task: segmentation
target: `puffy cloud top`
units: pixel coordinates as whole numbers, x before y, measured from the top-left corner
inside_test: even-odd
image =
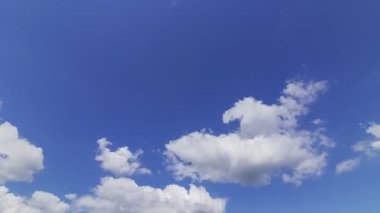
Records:
[[[227,123],[237,120],[240,124],[240,128],[235,132],[218,135],[214,135],[204,131],[194,132],[169,142],[166,146],[166,153],[169,163],[168,168],[174,171],[175,177],[181,179],[187,177],[197,180],[207,180],[215,182],[225,182],[238,183],[246,185],[262,185],[269,184],[273,174],[281,174],[283,181],[300,185],[303,179],[321,175],[326,164],[326,152],[320,150],[326,147],[328,139],[319,128],[315,131],[307,130],[300,130],[298,126],[299,117],[307,113],[309,104],[315,101],[319,94],[327,89],[326,81],[314,82],[307,82],[297,81],[288,83],[279,99],[279,103],[270,105],[264,103],[252,97],[248,97],[235,103],[233,107],[223,114],[223,122]]]
[[[240,136],[253,137],[259,135],[268,135],[285,131],[293,130],[297,125],[297,121],[298,117],[306,113],[307,113],[307,106],[314,101],[320,93],[326,89],[327,85],[326,81],[314,82],[310,82],[308,83],[299,81],[301,82],[289,82],[284,90],[282,95],[279,99],[279,104],[268,105],[263,103],[263,102],[252,97],[248,97],[235,103],[234,107],[226,111],[223,115],[223,122],[226,123],[236,120],[240,122]]]
[[[208,192],[202,187],[191,185],[189,190],[177,185],[167,185],[164,189],[154,188],[147,186],[139,186],[132,180],[128,178],[122,178],[106,177],[101,179],[101,183],[93,190],[93,194],[80,197],[73,201],[73,212],[80,212],[103,213],[149,213],[153,212],[158,213],[219,213],[224,212],[225,204],[226,200],[218,198],[212,198]]]
[[[43,153],[42,149],[32,144],[26,139],[20,137],[17,128],[8,122],[3,122],[5,123],[0,124],[0,184],[3,184],[8,181],[32,181],[35,173],[43,169]]]
[[[75,194],[68,194],[65,196],[70,202],[69,204],[62,201],[56,196],[48,192],[38,191],[34,192],[30,198],[19,196],[12,193],[4,186],[0,186],[0,212],[9,213],[56,213],[75,212],[98,213],[146,213],[150,212],[165,213],[176,212],[191,213],[195,212],[204,213],[221,213],[225,211],[226,200],[221,198],[214,198],[207,192],[205,188],[191,185],[189,189],[173,184],[167,186],[163,189],[137,185],[132,179],[121,177],[106,177],[101,179],[101,183],[95,188],[91,194],[83,196],[78,196]],[[32,170],[27,166],[33,164],[24,160],[32,161],[36,159],[36,153],[30,153],[33,155],[23,155],[19,153],[17,149],[24,149],[19,151],[26,151],[31,152],[36,151],[41,154],[41,167],[36,167],[42,169],[42,150],[32,145],[24,139],[18,137],[17,129],[8,123],[5,123],[0,126],[0,134],[2,150],[1,160],[4,161],[12,162],[8,170],[2,171],[4,174],[19,170]],[[117,176],[122,175],[131,175],[135,173],[150,173],[148,169],[142,168],[138,160],[139,155],[143,152],[131,153],[127,147],[122,147],[113,152],[107,148],[111,143],[104,138],[98,140],[98,154],[95,159],[100,161],[103,169],[110,171]],[[24,167],[18,167],[22,164],[18,162],[25,163]],[[20,172],[18,174],[24,174]]]
[[[132,153],[127,146],[121,147],[114,151],[112,151],[107,147],[112,144],[106,138],[102,138],[97,141],[98,145],[98,153],[95,159],[100,162],[101,162],[101,166],[104,170],[109,171],[114,174],[120,176],[125,175],[129,176],[135,173],[145,174],[149,174],[151,173],[150,169],[142,168],[139,160],[139,156],[143,153],[140,149],[136,153]]]
[[[69,211],[69,205],[63,202],[56,196],[47,192],[39,191],[34,192],[31,198],[27,198],[19,196],[9,192],[8,188],[4,187],[5,186],[0,186],[0,212],[7,213],[47,213],[45,212],[52,213],[63,213]]]

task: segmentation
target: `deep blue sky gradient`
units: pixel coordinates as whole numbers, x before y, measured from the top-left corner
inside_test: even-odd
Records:
[[[45,170],[36,175],[33,183],[11,183],[10,188],[16,192],[27,194],[35,190],[45,190],[61,195],[72,192],[85,193],[99,182],[99,177],[105,175],[94,160],[97,138],[106,137],[114,143],[113,148],[126,145],[133,150],[141,149],[146,151],[141,160],[145,166],[153,170],[154,176],[134,176],[138,183],[161,187],[174,181],[163,165],[163,157],[156,149],[163,150],[166,142],[192,131],[210,127],[217,133],[234,130],[235,124],[223,125],[221,115],[237,100],[247,96],[253,96],[267,103],[275,103],[287,79],[329,80],[330,89],[312,108],[304,123],[311,119],[320,118],[326,121],[327,131],[338,145],[330,153],[327,171],[320,179],[307,180],[301,188],[283,184],[278,178],[270,186],[254,188],[230,184],[201,183],[215,196],[229,197],[227,212],[294,213],[344,212],[349,213],[363,212],[370,213],[380,212],[379,161],[368,161],[354,172],[338,176],[334,175],[334,164],[352,156],[349,146],[367,137],[359,123],[374,121],[380,122],[380,2],[375,0],[356,1],[352,0],[178,0],[81,0],[42,0],[32,1],[2,0],[0,4],[0,99],[3,103],[0,112],[0,117],[16,125],[23,136],[44,149]],[[189,181],[179,182],[186,185]]]

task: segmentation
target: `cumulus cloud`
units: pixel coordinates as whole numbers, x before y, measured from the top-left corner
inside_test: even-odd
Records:
[[[92,193],[83,196],[79,196],[75,194],[68,194],[64,196],[71,201],[70,211],[75,212],[108,213],[148,213],[152,212],[163,213],[221,213],[225,211],[226,200],[222,198],[214,198],[208,193],[204,187],[192,185],[187,189],[181,186],[174,184],[169,185],[162,189],[149,186],[140,186],[132,179],[125,177],[114,177],[108,176],[101,179],[101,183],[92,190]],[[138,159],[142,152],[142,150],[132,154],[126,146],[118,148],[114,153],[107,148],[111,144],[107,139],[103,138],[98,140],[98,154],[95,159],[101,162],[101,167],[106,170],[117,176],[124,175],[131,175],[135,173],[147,173],[151,171],[141,167]]]
[[[187,189],[178,185],[173,184],[167,186],[163,189],[137,185],[134,180],[124,177],[112,177],[108,176],[101,179],[101,183],[92,190],[92,193],[83,196],[79,196],[75,194],[66,194],[65,197],[69,202],[69,204],[62,201],[56,196],[48,192],[38,191],[34,192],[31,197],[18,196],[11,192],[4,186],[0,186],[0,212],[9,213],[55,213],[74,212],[97,213],[142,213],[146,212],[169,213],[191,213],[195,212],[204,213],[221,213],[225,211],[226,200],[222,198],[213,198],[203,187],[192,185]],[[131,153],[127,147],[120,147],[115,152],[111,151],[107,148],[111,143],[104,138],[97,141],[99,145],[98,150],[97,160],[102,162],[102,168],[116,175],[130,175],[137,172],[144,173],[150,171],[142,167],[138,161],[138,157],[142,152]]]
[[[101,163],[101,168],[114,174],[120,176],[126,175],[128,176],[132,175],[136,173],[145,174],[150,174],[151,172],[149,169],[141,167],[141,163],[139,161],[139,156],[143,153],[140,149],[136,153],[132,153],[127,146],[121,147],[114,151],[112,151],[107,147],[112,144],[106,138],[102,138],[97,141],[98,145],[98,153],[95,159]]]
[[[366,130],[366,132],[374,137],[374,139],[367,141],[363,141],[359,142],[352,146],[353,150],[357,152],[362,153],[370,157],[379,154],[380,150],[380,125],[375,123],[371,123],[369,127]]]
[[[68,212],[109,213],[142,213],[146,212],[167,213],[173,212],[174,213],[221,213],[225,211],[226,200],[222,198],[213,198],[203,187],[192,185],[187,189],[178,185],[173,184],[167,186],[163,189],[137,185],[133,180],[125,177],[105,177],[101,179],[101,183],[93,189],[93,193],[83,196],[79,196],[75,194],[66,194],[65,197],[70,203],[63,202],[56,196],[50,193],[42,191],[36,191],[29,197],[20,196],[10,192],[6,186],[1,186],[8,181],[33,181],[33,174],[43,169],[43,154],[42,149],[35,146],[25,139],[20,137],[17,128],[7,122],[0,124],[0,212],[7,213],[63,213]],[[107,147],[112,144],[105,138],[98,139],[98,152],[95,159],[100,162],[103,169],[117,176],[130,175],[137,173],[147,174],[151,171],[142,167],[138,157],[142,154],[141,150],[133,153],[125,146],[112,151]]]
[[[59,198],[52,194],[47,192],[39,191],[34,192],[31,198],[27,198],[19,196],[9,192],[8,188],[4,187],[5,186],[0,186],[0,212],[7,213],[47,213],[45,212],[54,213],[63,213],[68,211],[69,205],[61,201]]]
[[[346,160],[341,162],[336,165],[336,169],[335,170],[336,174],[339,174],[352,171],[353,170],[359,165],[360,161],[358,158],[354,158],[356,159],[352,159]]]
[[[327,81],[311,82],[296,81],[288,82],[277,103],[269,105],[252,97],[245,98],[235,103],[233,107],[223,114],[223,123],[238,121],[240,125],[237,131],[226,134],[214,135],[205,131],[198,131],[183,136],[166,144],[166,154],[168,161],[168,168],[172,170],[176,178],[181,179],[187,177],[200,181],[207,180],[214,182],[220,182],[239,183],[245,185],[262,185],[269,184],[273,175],[280,175],[284,182],[300,185],[304,179],[321,175],[326,164],[327,153],[323,150],[333,145],[320,129],[313,131],[299,129],[299,118],[308,112],[308,106],[316,100],[319,94],[327,89]]]
[[[8,181],[27,181],[29,182],[33,180],[33,175],[37,172],[43,169],[43,153],[42,149],[32,144],[26,139],[20,137],[17,128],[8,122],[3,122],[5,123],[0,124],[0,184],[3,184]]]
[[[18,129],[8,122],[0,123],[0,185],[4,184],[8,181],[26,181],[31,182],[35,173],[43,169],[43,153],[42,149],[32,144],[26,139],[19,136]],[[0,186],[0,212],[9,213],[42,213],[46,212],[53,213],[61,213],[65,212],[69,209],[69,205],[61,201],[59,198],[52,194],[47,192],[39,191],[34,192],[30,198],[28,198],[16,195],[10,192],[8,188],[4,186]]]
[[[123,177],[118,178],[112,177],[105,177],[101,179],[101,183],[93,189],[93,194],[83,196],[73,201],[72,208],[72,212],[110,213],[149,213],[151,212],[162,213],[217,213],[224,212],[226,200],[218,198],[212,198],[208,192],[202,187],[198,187],[192,184],[188,190],[183,187],[174,184],[166,186],[164,189],[155,188],[148,186],[139,186],[131,179]]]

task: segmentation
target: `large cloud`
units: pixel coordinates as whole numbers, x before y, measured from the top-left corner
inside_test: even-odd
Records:
[[[224,212],[225,204],[226,200],[217,198],[212,198],[208,192],[202,187],[191,185],[189,190],[177,185],[167,185],[164,189],[154,188],[147,186],[138,186],[132,179],[126,178],[105,177],[101,179],[101,183],[93,190],[93,194],[80,197],[73,200],[72,209],[75,212],[108,213],[149,213],[153,212],[158,213],[217,213]]]
[[[315,101],[319,94],[326,90],[327,83],[323,81],[317,82],[307,82],[298,81],[289,82],[279,99],[279,103],[270,105],[264,103],[252,97],[245,98],[239,101],[230,109],[223,114],[223,122],[228,123],[236,120],[240,122],[240,128],[235,132],[226,134],[216,135],[202,131],[194,132],[169,142],[166,146],[166,153],[169,163],[168,167],[172,170],[177,178],[181,179],[187,177],[197,180],[207,180],[215,182],[224,182],[239,183],[245,185],[258,185],[269,184],[272,176],[281,174],[283,181],[300,185],[305,178],[321,175],[326,164],[326,152],[321,150],[332,145],[320,129],[313,131],[300,129],[298,119],[307,113],[309,104]]]
[[[0,186],[0,212],[5,213],[47,213],[45,212],[52,213],[63,213],[68,211],[69,205],[63,202],[56,196],[47,192],[39,191],[34,192],[31,198],[27,198],[19,196],[9,192],[8,188],[4,187],[5,186]]]
[[[32,144],[26,139],[20,137],[17,128],[8,122],[3,122],[5,123],[0,124],[0,184],[3,184],[8,181],[33,181],[33,174],[43,169],[43,154],[42,149],[37,147]]]
[[[139,156],[143,153],[140,149],[136,153],[132,153],[127,146],[121,147],[114,151],[112,151],[107,147],[112,144],[106,138],[102,138],[97,141],[98,145],[98,153],[95,159],[101,163],[101,168],[114,174],[120,176],[125,175],[129,176],[135,174],[133,173],[149,174],[151,170],[141,167],[139,160]]]

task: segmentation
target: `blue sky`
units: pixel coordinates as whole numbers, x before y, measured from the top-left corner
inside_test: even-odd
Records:
[[[5,0],[0,3],[0,115],[2,122],[8,122],[19,130],[19,137],[27,138],[30,144],[43,150],[43,169],[33,169],[33,182],[0,177],[0,183],[16,196],[22,196],[26,207],[33,191],[45,191],[59,197],[66,210],[74,212],[84,195],[96,197],[91,190],[99,184],[102,177],[112,177],[125,180],[133,180],[140,186],[146,185],[161,189],[170,183],[189,189],[189,183],[205,189],[212,199],[227,198],[225,212],[293,213],[336,212],[379,212],[379,161],[375,144],[378,138],[377,132],[365,132],[380,123],[379,107],[380,77],[380,30],[378,26],[380,3],[372,0],[362,1],[293,0],[289,1],[257,0],[183,0],[73,1],[17,1]],[[191,143],[205,142],[205,147],[213,143],[202,136],[213,136],[232,135],[245,129],[239,121],[223,124],[223,114],[246,97],[253,97],[268,106],[279,105],[279,96],[294,98],[294,94],[286,95],[285,87],[302,82],[301,90],[322,81],[327,84],[319,91],[308,91],[310,96],[318,93],[318,98],[301,106],[308,109],[308,113],[297,112],[297,127],[278,127],[283,131],[298,134],[301,129],[314,134],[319,128],[335,147],[313,147],[313,154],[328,153],[321,173],[302,178],[302,185],[284,183],[280,173],[294,170],[294,165],[276,165],[268,173],[271,178],[270,184],[242,184],[232,167],[230,180],[213,176],[196,166],[197,162],[217,164],[221,162],[203,161],[210,153],[196,155],[199,147]],[[94,158],[101,153],[96,140],[104,137],[113,143],[109,147],[111,151],[127,146],[132,154],[143,151],[136,161],[140,168],[148,168],[151,174],[127,173],[119,174]],[[168,161],[168,151],[184,162],[189,161],[198,179],[170,167],[177,164]],[[349,171],[337,174],[336,165],[349,159],[360,162]],[[249,106],[243,113],[254,123],[267,122],[267,116],[260,121],[248,116],[248,112],[256,115]],[[180,144],[194,151],[197,158],[184,156]],[[243,144],[246,138],[255,139],[261,132],[246,136],[237,134]],[[258,168],[248,164],[245,172],[256,174]],[[201,133],[201,139],[187,139],[194,132]],[[67,193],[77,193],[76,199],[65,199]],[[178,144],[178,150],[167,150],[170,143]],[[317,127],[309,122],[316,119],[324,121]],[[255,132],[258,125],[250,124],[245,127]],[[97,210],[81,206],[81,211],[92,212]],[[181,181],[175,176],[176,172],[185,177]],[[231,154],[230,158],[243,155],[238,152]],[[0,153],[8,153],[5,144]],[[0,143],[10,142],[0,136]],[[177,208],[194,208],[185,204]],[[13,159],[11,155],[1,160]],[[10,129],[2,124],[5,132]],[[259,117],[264,113],[257,110]],[[363,141],[362,146],[354,146]]]

